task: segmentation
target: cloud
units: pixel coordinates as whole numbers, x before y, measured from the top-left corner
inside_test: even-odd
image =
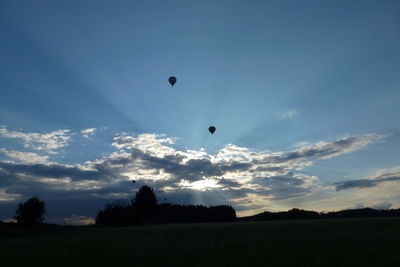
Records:
[[[98,128],[90,128],[82,130],[79,132],[81,133],[83,137],[88,138],[88,139],[94,135],[97,129]]]
[[[37,163],[42,164],[48,164],[52,163],[48,160],[50,156],[42,156],[36,153],[30,152],[23,152],[19,151],[9,150],[2,148],[0,148],[0,152],[4,154],[8,157],[19,161],[23,163],[33,164]]]
[[[22,162],[0,162],[0,189],[10,196],[22,196],[43,195],[54,203],[75,205],[85,201],[86,208],[82,206],[78,214],[94,217],[93,210],[98,211],[106,202],[118,199],[128,199],[142,185],[146,184],[153,187],[160,198],[182,203],[217,204],[230,204],[243,210],[256,208],[269,201],[290,199],[309,195],[319,187],[319,177],[300,173],[302,169],[313,164],[316,160],[327,159],[360,149],[371,143],[381,140],[384,136],[375,134],[345,137],[329,142],[325,141],[284,152],[257,151],[231,144],[227,145],[214,154],[207,153],[204,149],[196,150],[179,150],[173,147],[176,139],[154,134],[142,134],[137,136],[120,135],[114,138],[112,144],[117,150],[96,160],[73,165],[60,164],[45,162],[46,158]],[[63,212],[69,216],[72,210],[65,209],[61,211],[53,211],[59,214]],[[27,158],[27,155],[15,153],[14,157]]]
[[[70,142],[71,137],[69,136],[70,130],[65,129],[63,130],[59,130],[47,133],[26,132],[12,131],[8,131],[5,126],[0,126],[0,136],[7,138],[11,138],[18,139],[22,140],[24,147],[52,154],[58,153],[55,150],[59,149],[68,145],[69,140]]]
[[[313,145],[307,145],[299,148],[288,153],[283,154],[280,158],[280,160],[288,161],[289,160],[312,158],[328,159],[337,156],[355,151],[363,148],[367,146],[368,144],[376,142],[386,137],[385,135],[377,134],[368,134],[364,135],[344,137],[332,142],[326,142],[322,141],[317,143]]]
[[[395,181],[399,181],[400,179],[400,169],[398,168],[393,168],[395,169],[377,171],[377,174],[371,177],[364,178],[338,182],[334,184],[335,186],[336,191],[344,190],[349,189],[360,189],[372,187],[375,187],[382,183],[386,182]]]
[[[7,193],[5,189],[4,188],[0,188],[0,202],[6,202],[13,201],[21,197],[23,195],[19,194]]]
[[[141,134],[136,137],[128,136],[129,135],[118,136],[114,137],[114,142],[111,144],[115,147],[121,149],[136,149],[143,152],[143,153],[159,157],[170,154],[173,154],[176,150],[166,145],[170,144],[174,144],[176,138],[168,138],[164,135],[154,134]]]
[[[312,192],[315,188],[318,177],[314,176],[307,175],[296,173],[289,172],[284,174],[270,177],[266,178],[260,178],[255,180],[254,182],[263,187],[259,191],[260,194],[269,196],[269,198],[275,200],[292,198],[302,196]]]
[[[300,174],[292,173],[312,164],[311,160],[329,158],[356,150],[361,148],[369,143],[381,139],[376,135],[369,135],[344,138],[331,142],[320,142],[315,145],[302,147],[288,152],[257,152],[233,145],[228,145],[222,149],[215,155],[209,154],[201,150],[196,153],[192,151],[181,151],[168,146],[173,144],[173,139],[155,135],[145,134],[137,137],[127,136],[115,136],[113,145],[121,149],[96,161],[89,161],[84,164],[74,165],[52,164],[35,164],[33,159],[25,164],[9,163],[0,163],[0,168],[16,177],[37,177],[37,182],[44,178],[67,179],[72,182],[79,181],[89,181],[99,183],[133,180],[157,181],[161,186],[167,183],[176,188],[180,184],[198,183],[203,180],[215,181],[212,186],[248,187],[256,190],[259,186],[280,188],[285,187],[296,187],[301,188],[310,187],[317,178]]]
[[[298,116],[299,112],[295,110],[288,110],[288,111],[280,113],[280,117],[283,119],[292,119]]]

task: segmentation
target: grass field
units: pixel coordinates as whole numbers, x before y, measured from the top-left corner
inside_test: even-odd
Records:
[[[83,228],[79,227],[31,236],[7,238],[0,239],[0,266],[147,266],[400,266],[400,218],[371,218],[365,219],[316,220],[310,221],[285,221],[233,223],[195,224],[116,228]]]

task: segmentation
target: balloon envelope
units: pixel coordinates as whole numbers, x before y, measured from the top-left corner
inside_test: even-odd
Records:
[[[216,127],[212,126],[211,125],[208,129],[211,134],[212,134],[216,131]]]
[[[176,77],[172,76],[171,77],[170,76],[168,80],[169,82],[172,86],[176,83],[177,80]]]

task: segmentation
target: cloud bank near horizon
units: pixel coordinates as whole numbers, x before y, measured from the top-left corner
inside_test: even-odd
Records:
[[[386,135],[370,134],[343,137],[333,141],[325,141],[304,145],[293,150],[280,152],[258,151],[232,144],[228,144],[214,154],[210,154],[203,149],[195,150],[179,150],[174,147],[176,139],[156,134],[141,134],[136,136],[120,135],[115,136],[111,145],[115,151],[96,160],[83,162],[78,164],[62,164],[52,161],[51,157],[59,147],[65,148],[71,140],[72,131],[62,130],[44,134],[9,131],[3,126],[0,135],[9,138],[18,138],[23,141],[23,146],[34,151],[45,150],[49,153],[43,156],[32,152],[13,151],[2,148],[0,152],[11,159],[0,163],[0,200],[4,202],[14,202],[22,198],[37,195],[58,202],[62,201],[71,203],[71,208],[82,200],[88,203],[88,209],[115,199],[128,199],[139,186],[146,184],[154,187],[161,199],[181,203],[196,203],[209,205],[223,203],[232,205],[238,210],[250,210],[262,207],[262,203],[306,196],[321,187],[319,177],[302,173],[303,169],[313,164],[318,160],[325,160],[365,148],[369,144],[382,140]],[[350,187],[350,181],[336,184],[336,191]],[[44,144],[45,140],[51,140],[50,145]],[[93,216],[98,209],[89,214],[81,214]],[[95,133],[94,129],[83,133]]]

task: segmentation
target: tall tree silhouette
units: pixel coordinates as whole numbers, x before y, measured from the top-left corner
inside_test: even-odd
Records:
[[[155,208],[157,204],[157,199],[155,195],[154,191],[151,187],[144,185],[139,190],[136,194],[132,201],[133,206],[140,212],[147,211],[151,210]]]
[[[132,207],[131,205],[132,212],[131,221],[135,224],[150,224],[154,223],[154,213],[157,206],[157,199],[155,195],[154,190],[150,187],[145,185],[141,187],[132,200]]]
[[[44,219],[45,209],[45,202],[36,197],[32,197],[24,203],[19,204],[18,209],[17,208],[15,219],[17,219],[18,223],[20,223],[31,226],[42,223]]]

